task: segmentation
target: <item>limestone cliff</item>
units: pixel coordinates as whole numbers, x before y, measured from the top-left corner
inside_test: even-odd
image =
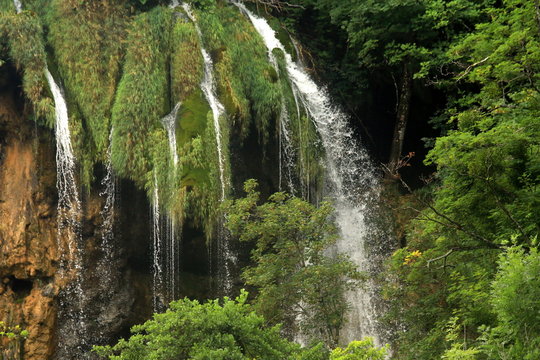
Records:
[[[8,359],[42,360],[47,359],[77,359],[77,352],[72,349],[73,330],[80,325],[68,321],[71,302],[67,293],[72,279],[68,272],[59,271],[59,260],[57,220],[57,202],[54,137],[52,131],[37,126],[30,118],[18,93],[19,79],[13,70],[7,72],[5,68],[0,77],[0,321],[25,328],[30,333],[19,350],[9,346],[3,355]],[[131,324],[144,320],[149,314],[149,280],[147,270],[138,261],[147,251],[148,228],[147,209],[148,205],[143,194],[134,189],[128,182],[121,187],[126,199],[117,204],[117,208],[126,208],[114,220],[121,236],[116,236],[108,256],[107,271],[103,271],[102,228],[103,219],[102,212],[104,200],[100,193],[99,185],[93,185],[90,192],[84,192],[81,225],[81,238],[84,249],[82,284],[85,296],[83,304],[87,318],[92,319],[92,325],[85,329],[97,343],[107,343],[125,333]],[[121,223],[125,227],[120,232]]]
[[[50,357],[54,349],[54,328],[56,317],[56,308],[54,298],[58,291],[55,276],[56,265],[58,257],[56,243],[54,150],[47,135],[37,137],[36,130],[29,121],[25,120],[13,87],[9,87],[0,93],[0,131],[1,135],[0,156],[0,276],[2,280],[0,287],[0,307],[3,311],[0,316],[6,323],[23,324],[29,332],[29,336],[24,347],[25,358],[44,359]]]

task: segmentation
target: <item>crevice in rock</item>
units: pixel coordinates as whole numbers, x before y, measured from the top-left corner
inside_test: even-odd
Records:
[[[11,288],[17,299],[22,299],[29,295],[34,285],[34,281],[29,279],[20,279],[12,275],[8,277],[8,281],[7,285]]]

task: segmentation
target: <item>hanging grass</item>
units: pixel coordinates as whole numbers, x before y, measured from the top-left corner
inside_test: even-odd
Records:
[[[95,2],[83,2],[75,0],[53,0],[48,13],[49,32],[48,39],[53,51],[60,75],[71,98],[79,108],[88,131],[85,135],[92,141],[96,151],[95,156],[96,160],[104,161],[109,140],[111,109],[120,74],[124,48],[127,36],[128,13],[125,5],[119,0],[106,0]]]
[[[235,130],[244,138],[248,136],[251,122],[253,122],[263,145],[267,142],[271,124],[274,123],[280,111],[279,107],[281,95],[275,72],[268,60],[266,48],[261,38],[248,20],[241,16],[236,7],[226,4],[218,4],[214,11],[198,12],[203,35],[216,63],[217,78],[219,87],[219,94],[231,113],[229,115],[235,122]]]
[[[2,7],[9,10],[0,12],[0,43],[2,58],[11,61],[22,75],[23,90],[25,95],[30,102],[38,118],[42,117],[50,127],[54,126],[54,103],[52,99],[48,94],[48,89],[45,77],[44,71],[46,64],[46,58],[41,21],[33,12],[25,11],[17,15],[13,8],[9,8],[5,5]]]
[[[226,194],[230,191],[231,167],[229,149],[229,137],[236,137],[240,143],[249,136],[257,136],[263,153],[278,135],[280,115],[283,103],[290,115],[291,138],[298,153],[297,176],[307,188],[322,188],[321,151],[316,131],[303,110],[297,115],[293,94],[285,74],[282,54],[278,54],[279,71],[269,62],[266,48],[259,34],[237,8],[222,2],[205,2],[205,7],[194,10],[204,38],[199,40],[196,28],[180,7],[156,6],[149,10],[134,8],[122,0],[107,0],[96,2],[73,0],[25,0],[25,11],[17,16],[11,1],[0,0],[0,60],[11,61],[23,75],[23,90],[36,114],[47,119],[50,126],[54,126],[54,105],[43,72],[47,62],[54,77],[63,86],[69,110],[72,141],[81,171],[81,182],[89,188],[92,181],[95,163],[107,161],[110,132],[112,128],[112,161],[114,170],[119,177],[130,179],[152,199],[157,186],[161,208],[180,223],[187,218],[204,231],[208,240],[213,237],[219,217],[218,209],[222,194],[216,136],[212,111],[200,88],[204,67],[201,51],[202,42],[213,59],[218,96],[227,111],[219,120],[224,164]],[[174,166],[168,137],[161,120],[177,103],[181,104],[176,121],[178,165]],[[45,47],[44,31],[48,42]]]
[[[125,61],[123,68],[123,75],[119,84],[112,112],[113,139],[112,148],[112,158],[113,166],[119,175],[131,179],[140,187],[150,190],[154,187],[153,171],[154,157],[151,149],[159,145],[155,141],[166,141],[165,131],[160,123],[160,119],[169,112],[168,55],[168,36],[172,21],[171,12],[161,7],[156,7],[152,11],[138,15],[129,28]],[[166,157],[169,152],[165,152],[160,155]],[[156,135],[161,131],[164,136]]]

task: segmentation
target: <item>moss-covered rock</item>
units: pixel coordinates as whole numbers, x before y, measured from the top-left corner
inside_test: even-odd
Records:
[[[86,135],[92,143],[96,153],[78,152],[79,157],[86,157],[86,161],[92,161],[88,158],[92,156],[97,160],[104,160],[108,145],[111,113],[111,109],[120,75],[122,58],[127,36],[128,14],[124,1],[114,0],[107,0],[96,2],[84,2],[73,0],[53,0],[50,6],[47,17],[49,26],[48,39],[52,49],[59,73],[64,83],[66,91],[79,109],[87,131]]]
[[[248,139],[250,148],[256,148],[261,162],[276,157],[283,111],[287,112],[292,144],[297,160],[295,174],[297,183],[312,191],[322,188],[321,150],[315,128],[295,99],[284,68],[283,56],[277,52],[278,68],[270,62],[263,40],[247,19],[231,4],[216,1],[194,2],[194,13],[202,33],[202,38],[181,7],[171,8],[158,1],[140,8],[125,0],[107,0],[96,2],[73,0],[25,0],[25,11],[17,15],[11,0],[0,0],[0,61],[11,61],[24,75],[23,90],[37,117],[47,118],[51,127],[54,123],[54,105],[43,72],[48,63],[54,77],[63,87],[69,111],[71,136],[81,175],[80,180],[89,190],[97,163],[106,163],[110,155],[117,176],[131,180],[153,200],[156,189],[162,209],[181,223],[188,218],[211,238],[216,227],[222,194],[220,163],[223,167],[226,194],[232,193],[231,179],[230,141],[238,148]],[[210,53],[214,66],[217,94],[225,109],[219,121],[222,156],[218,155],[215,123],[212,111],[201,89],[204,67],[201,51],[202,45]],[[178,103],[182,104],[176,119],[176,151],[179,161],[174,164],[167,132],[160,120]]]

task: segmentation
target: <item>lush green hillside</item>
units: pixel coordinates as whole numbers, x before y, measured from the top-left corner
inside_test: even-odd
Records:
[[[23,113],[40,125],[39,131],[49,131],[55,127],[55,105],[43,71],[46,65],[65,91],[70,119],[70,128],[80,182],[88,194],[100,178],[96,175],[110,161],[115,174],[134,183],[178,223],[201,231],[209,244],[222,229],[223,213],[228,213],[232,234],[252,244],[239,246],[243,276],[236,281],[255,290],[254,308],[246,304],[247,297],[202,305],[186,300],[175,303],[170,311],[135,329],[136,336],[103,353],[125,352],[120,359],[173,356],[204,359],[284,358],[313,359],[322,346],[302,349],[278,335],[278,327],[268,327],[255,310],[267,317],[269,324],[284,323],[287,330],[302,322],[288,306],[295,303],[318,310],[304,319],[317,339],[336,346],[347,306],[342,294],[353,285],[343,279],[364,279],[346,259],[325,257],[335,241],[332,207],[319,199],[328,182],[321,136],[288,74],[286,53],[276,47],[271,61],[263,38],[237,7],[225,0],[191,0],[195,22],[182,6],[172,6],[164,1],[120,0],[26,0],[18,15],[11,0],[0,0],[0,69],[13,69],[22,80]],[[540,259],[538,237],[540,230],[540,0],[245,0],[249,7],[270,21],[285,48],[320,81],[351,116],[354,134],[370,151],[384,175],[383,201],[393,216],[397,250],[387,259],[378,279],[385,302],[384,322],[394,359],[540,359]],[[246,178],[258,177],[267,195],[281,187],[284,136],[297,151],[290,179],[314,205],[278,192],[265,203],[248,183],[248,197],[222,207],[223,197],[237,197]],[[332,359],[376,359],[385,355],[368,341],[323,355]],[[184,349],[162,333],[161,327],[191,325],[197,315],[209,323],[198,324]],[[216,95],[223,107],[218,120],[202,86],[208,61],[212,61]],[[180,103],[175,122],[175,149],[161,120]],[[202,338],[216,336],[213,320],[224,345],[218,349]],[[165,356],[148,344],[164,341]],[[285,135],[282,120],[286,115],[290,132]],[[211,59],[203,59],[203,48]]]

